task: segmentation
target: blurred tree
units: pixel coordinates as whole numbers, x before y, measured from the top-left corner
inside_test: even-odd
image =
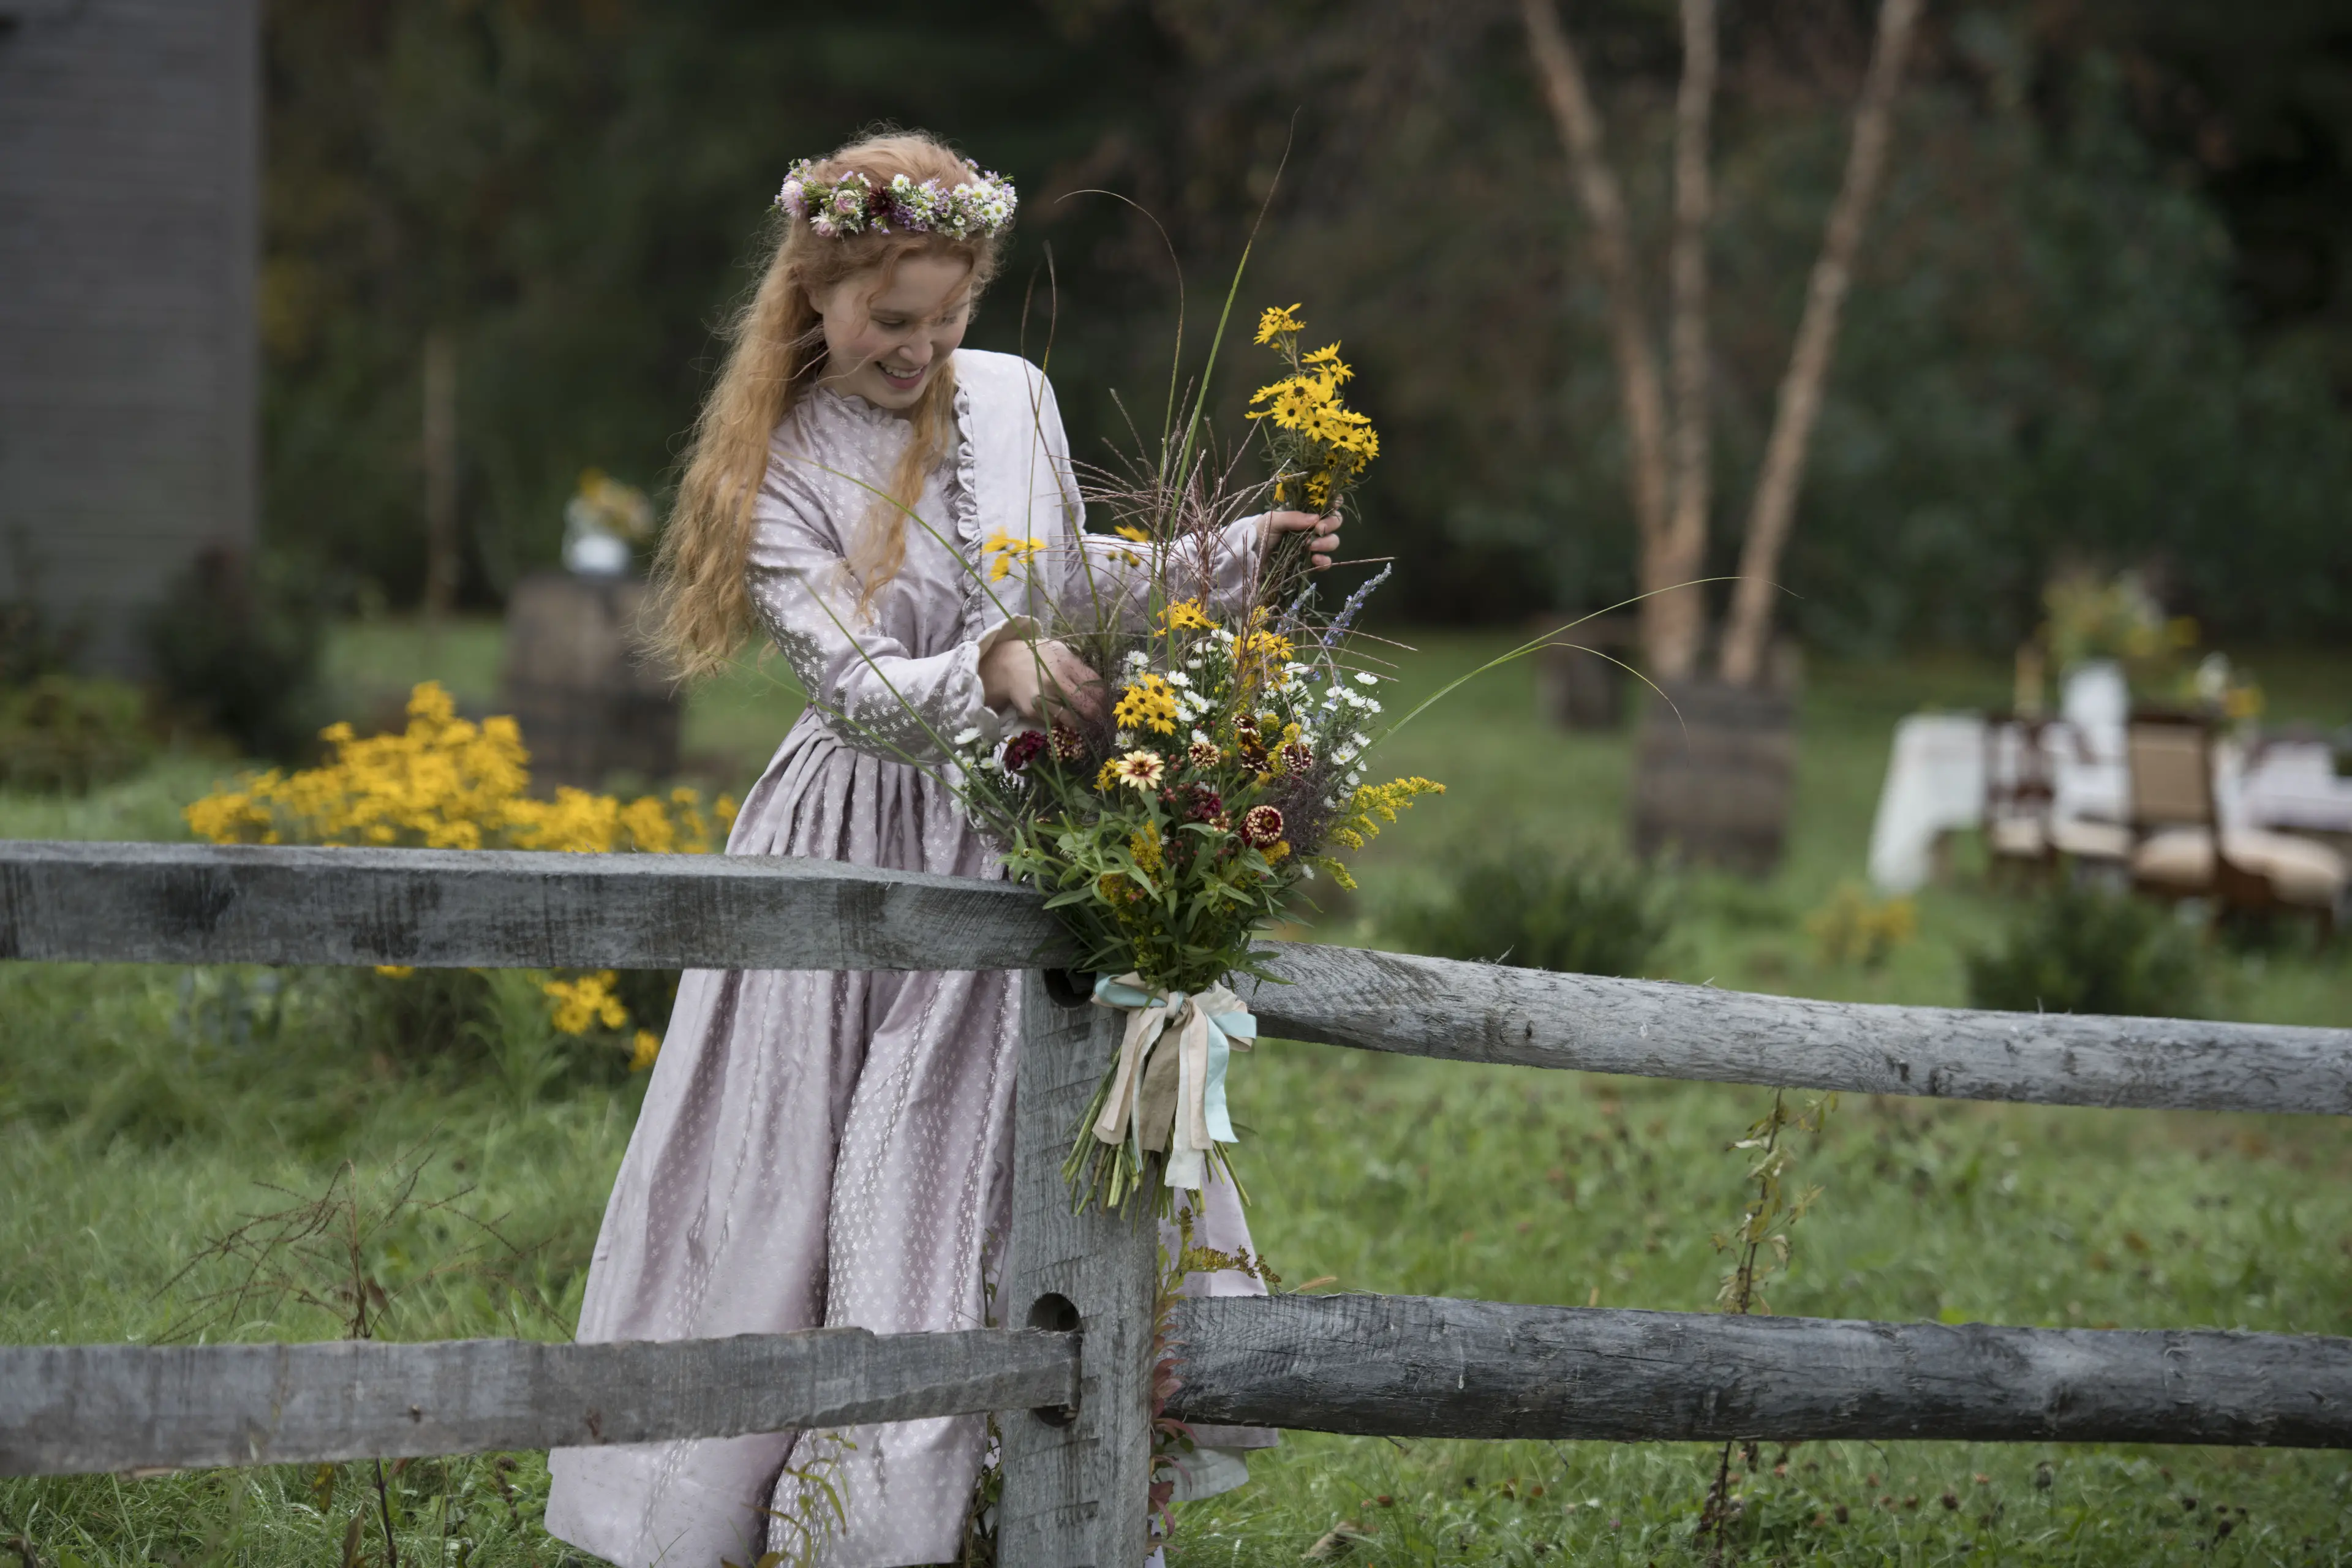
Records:
[[[1052,316],[1053,368],[1082,454],[1123,430],[1108,389],[1147,405],[1165,383],[1172,278],[1150,225],[1083,188],[1111,187],[1150,207],[1175,238],[1192,286],[1191,348],[1288,142],[1290,156],[1244,304],[1307,299],[1318,331],[1346,338],[1385,450],[1355,542],[1415,556],[1390,613],[1495,617],[1606,602],[1631,590],[1633,537],[1602,305],[1511,0],[982,0],[952,10],[888,0],[857,9],[725,0],[276,0],[269,16],[269,186],[265,300],[269,531],[415,604],[423,587],[422,349],[436,327],[456,342],[466,595],[478,603],[557,548],[561,503],[590,464],[658,491],[710,365],[711,329],[743,286],[782,168],[883,118],[939,129],[1020,182],[1025,204],[1013,261],[973,332],[981,347],[1016,347],[1042,353]],[[2002,646],[2025,629],[2050,563],[2067,555],[2158,568],[2172,604],[2238,637],[2338,636],[2352,621],[2352,446],[2339,394],[2352,338],[2343,295],[2343,29],[2320,5],[2007,2],[1929,14],[1898,133],[1904,147],[1848,304],[1784,579],[1802,634],[1845,649],[1940,639]],[[1870,43],[1869,0],[1771,0],[1726,13],[1712,234],[1715,504],[1744,512]],[[1664,255],[1677,19],[1672,0],[1574,0],[1570,8],[1644,254]]]

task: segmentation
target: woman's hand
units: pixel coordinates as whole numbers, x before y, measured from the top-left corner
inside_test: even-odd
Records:
[[[1066,706],[1083,718],[1098,721],[1103,715],[1104,686],[1101,677],[1063,644],[1053,639],[1029,643],[1010,635],[999,640],[979,662],[985,704],[1001,711],[1009,707],[1018,717],[1036,722],[1048,722],[1055,709]]]
[[[1294,510],[1278,510],[1267,514],[1260,542],[1262,548],[1271,545],[1276,535],[1286,532],[1312,531],[1313,534],[1308,549],[1312,558],[1312,569],[1319,571],[1329,567],[1339,548],[1341,517],[1336,513],[1319,517],[1312,513]]]

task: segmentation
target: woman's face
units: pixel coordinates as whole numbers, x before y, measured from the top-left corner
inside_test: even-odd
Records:
[[[814,301],[821,314],[828,354],[821,382],[842,393],[857,395],[877,407],[901,413],[914,406],[937,370],[961,342],[971,313],[970,267],[966,262],[932,256],[910,256],[900,261],[886,289],[868,298],[876,281],[870,273],[851,277]]]

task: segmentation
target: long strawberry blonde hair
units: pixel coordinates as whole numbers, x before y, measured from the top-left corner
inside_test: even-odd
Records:
[[[849,279],[871,274],[870,300],[887,289],[898,266],[911,255],[965,261],[973,295],[996,271],[1000,243],[994,235],[959,238],[935,232],[866,232],[826,238],[779,211],[773,220],[780,231],[761,279],[730,322],[726,363],[693,427],[682,481],[656,553],[653,575],[657,608],[650,640],[680,678],[700,677],[724,665],[751,635],[756,621],[745,577],[757,495],[767,470],[771,436],[813,386],[827,355],[818,300]],[[863,614],[904,563],[907,515],[952,441],[954,381],[951,359],[940,366],[908,416],[913,434],[890,479],[887,502],[877,498],[851,544],[847,563]],[[879,188],[899,174],[951,187],[973,178],[969,166],[942,142],[924,132],[896,132],[863,138],[813,163],[811,174],[828,180],[856,170]]]

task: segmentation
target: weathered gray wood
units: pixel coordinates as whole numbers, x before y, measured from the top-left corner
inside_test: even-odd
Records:
[[[1286,1297],[1181,1300],[1174,1320],[1184,1359],[1171,1411],[1188,1419],[1404,1436],[1622,1440],[1823,1439],[1832,1438],[2180,1443],[2352,1447],[2352,1339],[2206,1331],[2094,1331],[1913,1324],[1527,1306],[1424,1297]]]
[[[408,1344],[340,1342],[152,1348],[118,1345],[0,1347],[0,1476],[331,1460],[644,1441],[908,1419],[1068,1400],[1076,1387],[1077,1346],[1069,1335],[995,1331],[877,1336],[859,1329],[829,1329],[801,1333],[658,1343],[551,1344],[499,1340]]]
[[[547,967],[1013,968],[1067,950],[1034,895],[1007,884],[782,858],[0,842],[0,958],[194,963],[241,962]],[[1243,986],[1268,1035],[1450,1059],[1863,1092],[2093,1106],[2352,1114],[2352,1031],[2181,1020],[1995,1013],[1823,1002],[1318,946],[1278,945],[1273,965],[1291,984]]]
[[[1019,967],[1063,948],[1059,929],[1031,892],[1003,883],[783,858],[0,841],[0,958],[170,963],[255,963],[494,967],[721,967],[906,969]]]
[[[1273,966],[1290,984],[1242,985],[1265,1035],[1446,1059],[1856,1092],[2084,1106],[2352,1114],[2352,1030],[2150,1018],[2021,1014],[1811,1001],[1674,984],[1568,974],[1333,947],[1282,946]]]
[[[1028,1408],[1007,1409],[1000,1416],[1003,1473],[997,1562],[1029,1568],[1131,1568],[1145,1557],[1150,1465],[1150,1375],[1158,1250],[1156,1228],[1147,1214],[1073,1215],[1061,1168],[1072,1133],[1119,1038],[1118,1015],[1086,1004],[1066,1008],[1053,999],[1041,973],[1024,975],[1023,1055],[1017,1082],[1013,1227],[1000,1308],[1008,1322],[1058,1327],[1063,1303],[1075,1310],[1083,1342],[1079,1402],[1059,1425]]]

